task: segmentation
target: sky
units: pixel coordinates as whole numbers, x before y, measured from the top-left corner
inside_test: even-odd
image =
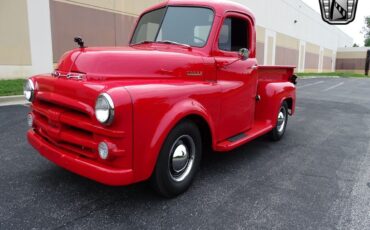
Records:
[[[338,27],[350,36],[353,37],[355,43],[361,46],[365,45],[364,44],[364,36],[361,32],[363,27],[364,27],[364,20],[365,16],[370,16],[370,0],[358,0],[358,4],[356,16],[355,21],[347,25],[343,25],[339,26]],[[317,0],[303,0],[304,2],[318,12],[320,12],[320,8],[319,1]]]

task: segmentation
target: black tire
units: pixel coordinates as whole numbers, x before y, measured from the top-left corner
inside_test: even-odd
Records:
[[[287,124],[288,122],[288,105],[286,101],[285,100],[282,104],[278,113],[278,120],[276,125],[272,131],[270,133],[270,137],[272,141],[277,141],[281,140],[285,133]],[[284,117],[282,124],[281,115],[282,113]]]
[[[187,120],[180,123],[170,132],[165,141],[159,154],[155,168],[150,180],[152,187],[161,195],[168,198],[174,197],[183,193],[190,187],[199,168],[202,155],[202,141],[200,132],[197,126],[192,122]],[[177,154],[178,158],[174,158]],[[186,158],[188,162],[186,163]]]

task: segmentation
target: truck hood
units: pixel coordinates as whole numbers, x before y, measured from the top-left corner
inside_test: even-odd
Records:
[[[88,80],[99,80],[139,78],[166,78],[186,76],[189,71],[201,71],[203,64],[203,60],[200,53],[180,47],[178,48],[161,48],[148,46],[138,48],[131,47],[115,48],[94,48],[76,49],[65,54],[60,61],[58,65],[57,70],[64,73],[76,72],[77,73],[85,73]]]

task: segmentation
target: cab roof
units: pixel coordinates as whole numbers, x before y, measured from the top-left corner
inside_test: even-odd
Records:
[[[247,7],[241,4],[232,1],[226,0],[168,0],[153,6],[145,10],[143,14],[149,11],[151,11],[155,9],[164,7],[169,6],[196,6],[207,7],[212,9],[215,11],[215,15],[219,16],[223,16],[226,12],[238,12],[249,16],[253,21],[254,24],[255,20],[255,19],[254,15],[251,10]]]

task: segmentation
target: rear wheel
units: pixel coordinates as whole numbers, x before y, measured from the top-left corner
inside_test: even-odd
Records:
[[[202,152],[202,144],[200,131],[196,125],[189,121],[183,121],[170,132],[163,145],[157,161],[155,169],[151,178],[152,187],[161,195],[167,197],[174,197],[186,191],[190,186],[199,168]]]
[[[273,141],[279,141],[284,136],[286,129],[286,128],[288,121],[288,105],[286,101],[284,101],[281,106],[279,112],[278,111],[277,123],[273,130],[270,132],[270,136]]]

